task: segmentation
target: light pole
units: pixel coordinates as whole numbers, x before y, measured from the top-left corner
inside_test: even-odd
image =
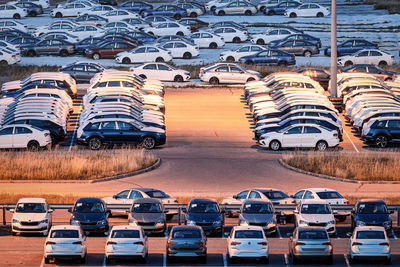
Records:
[[[337,25],[336,4],[336,0],[331,0],[331,80],[330,95],[333,99],[337,97]]]

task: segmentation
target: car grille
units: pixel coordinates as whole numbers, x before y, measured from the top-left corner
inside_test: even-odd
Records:
[[[382,223],[367,223],[364,225],[369,226],[382,226]]]
[[[212,226],[213,225],[212,221],[211,223],[207,222],[197,222],[196,225],[201,226]]]
[[[307,225],[312,226],[319,226],[324,227],[328,224],[324,223],[310,223]]]
[[[87,226],[97,225],[97,222],[80,222],[80,225]]]
[[[263,227],[268,225],[268,223],[249,223],[249,225],[259,226]]]
[[[140,226],[153,226],[156,224],[153,222],[138,222],[136,223]]]
[[[28,226],[35,226],[39,225],[39,222],[20,222],[21,225]]]

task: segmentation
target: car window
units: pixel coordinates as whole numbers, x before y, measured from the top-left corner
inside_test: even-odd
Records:
[[[359,68],[355,68],[354,71],[357,72],[367,72],[367,71],[366,67],[357,67]]]
[[[368,69],[369,71],[367,72],[372,73],[379,74],[380,72],[377,68],[373,67],[368,67]]]
[[[74,211],[74,212],[79,213],[104,213],[105,211],[104,205],[100,202],[78,202],[75,204]]]
[[[261,197],[259,193],[255,191],[251,191],[249,197],[247,198],[252,199],[260,199]]]
[[[331,211],[328,204],[302,204],[301,207],[301,213],[306,214],[331,214]]]
[[[351,47],[353,45],[353,41],[348,41],[344,43],[343,42],[342,47]]]
[[[158,49],[153,47],[149,47],[147,51],[147,52],[151,53],[155,53],[160,51]]]
[[[390,120],[388,122],[388,126],[386,127],[390,128],[395,129],[400,129],[400,120]]]
[[[216,69],[215,68],[215,72],[228,72],[229,70],[227,66],[223,66],[225,67],[220,67]]]
[[[363,57],[368,56],[368,51],[365,51],[358,53],[357,57]]]
[[[264,236],[262,231],[258,230],[237,230],[236,232],[235,230],[234,238],[237,239],[264,239]]]
[[[370,56],[382,56],[382,53],[381,53],[377,51],[370,51]]]
[[[320,199],[341,199],[344,197],[337,192],[335,191],[327,191],[325,192],[318,192],[316,193]]]
[[[158,190],[154,190],[152,191],[147,191],[146,193],[149,197],[154,198],[167,198],[170,196],[166,194],[162,191]]]
[[[13,127],[9,127],[9,128],[4,129],[0,131],[0,135],[11,135],[13,132]]]
[[[304,133],[307,134],[314,134],[321,133],[321,132],[318,128],[307,126],[305,126],[304,129]]]
[[[319,240],[317,239],[327,240],[328,238],[328,236],[326,232],[324,231],[306,230],[302,230],[298,232],[298,239],[303,240]]]
[[[142,194],[140,192],[133,190],[132,189],[130,196],[129,194],[129,199],[134,199],[143,198]]]
[[[115,130],[116,128],[115,122],[102,122],[101,125],[101,129],[104,130]]]
[[[118,128],[123,131],[130,131],[131,129],[134,130],[136,129],[130,124],[125,122],[118,121],[117,124],[118,124]]]
[[[301,134],[302,132],[302,126],[298,126],[296,127],[292,128],[286,132],[288,133],[286,134]]]
[[[15,211],[17,212],[15,213],[46,213],[45,203],[18,203]]]
[[[296,199],[302,199],[302,198],[304,194],[304,190],[302,190],[298,192],[294,195]]]
[[[256,46],[252,46],[251,49],[251,51],[260,51],[263,49],[261,48]]]
[[[145,66],[144,65],[143,69],[152,70],[156,70],[157,69],[157,65],[155,64],[149,64]]]
[[[125,190],[117,194],[117,197],[121,199],[126,199],[128,197],[130,190]]]
[[[134,203],[132,206],[131,212],[134,213],[161,213],[162,211],[162,209],[161,204],[157,203]]]
[[[310,191],[306,191],[306,193],[304,195],[304,199],[314,199],[313,193]]]
[[[201,234],[200,230],[174,230],[172,233],[172,238],[178,239],[182,239],[189,238],[187,239],[201,238],[202,235]]]
[[[111,234],[111,238],[140,238],[140,231],[138,230],[113,230]]]
[[[15,134],[29,134],[33,132],[29,129],[25,127],[15,127]]]
[[[246,203],[248,204],[244,204],[243,208],[242,213],[257,214],[269,214],[273,213],[273,208],[271,203]]]
[[[162,64],[159,64],[158,67],[159,70],[167,71],[171,69],[167,66]]]
[[[205,203],[191,203],[188,212],[191,213],[219,213],[219,208],[217,203],[209,202]]]
[[[366,203],[361,203],[359,204],[357,209],[357,213],[362,214],[386,214],[388,213],[386,205],[383,203],[376,203],[372,202],[368,203],[368,202]]]
[[[52,230],[50,236],[50,238],[79,238],[79,231],[77,230]]]
[[[357,239],[386,239],[385,235],[383,231],[377,231],[370,230],[366,231],[357,231],[356,238]]]
[[[231,72],[240,73],[242,72],[242,70],[236,67],[232,67],[232,65],[230,68]]]
[[[246,199],[247,195],[248,195],[248,191],[246,191],[248,190],[244,191],[240,193],[237,195],[237,199]]]
[[[173,43],[168,43],[164,45],[163,48],[168,49],[169,48],[173,48]]]

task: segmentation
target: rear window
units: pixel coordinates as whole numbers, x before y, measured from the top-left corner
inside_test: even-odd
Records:
[[[271,200],[276,199],[282,199],[290,197],[284,193],[280,191],[261,191],[267,198]]]
[[[357,231],[356,238],[359,239],[385,239],[385,235],[383,231]]]
[[[317,195],[318,195],[320,199],[340,199],[344,197],[342,196],[337,192],[333,191],[331,192],[318,192]]]
[[[50,238],[79,238],[79,231],[77,230],[53,230],[52,232],[51,230]]]
[[[299,231],[298,236],[299,236],[298,238],[302,240],[315,240],[328,239],[327,233],[325,231],[321,231],[309,230],[306,231],[302,230],[304,231]]]
[[[201,238],[201,234],[200,230],[177,230],[172,233],[172,238],[178,238],[176,239],[185,238]]]
[[[111,234],[111,238],[140,238],[140,234],[139,230],[113,230]]]
[[[146,193],[146,194],[152,198],[168,198],[169,196],[163,192],[161,191],[149,191],[144,193]]]
[[[239,238],[259,239],[263,239],[264,237],[262,231],[256,230],[237,230],[239,231],[235,231],[235,232],[234,238],[241,239]]]

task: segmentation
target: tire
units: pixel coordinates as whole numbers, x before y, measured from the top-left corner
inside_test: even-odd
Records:
[[[268,11],[267,15],[270,16],[275,15],[275,12],[271,10],[269,11]]]
[[[28,150],[34,152],[35,152],[39,151],[40,147],[39,143],[37,141],[33,140],[31,142],[30,140],[27,146]]]
[[[56,13],[55,17],[58,18],[62,18],[63,17],[62,13],[58,12],[59,13]]]
[[[130,64],[131,62],[130,58],[126,57],[125,56],[122,60],[122,63],[125,64]]]
[[[346,67],[353,65],[353,62],[351,61],[346,61],[344,65]]]
[[[102,145],[102,141],[101,139],[97,137],[92,137],[94,138],[90,138],[88,142],[88,147],[92,150],[97,150],[101,149]]]
[[[316,145],[316,150],[320,151],[324,151],[328,149],[328,145],[326,141],[320,140],[322,141],[318,141]]]
[[[16,232],[12,231],[12,236],[16,236],[18,234]]]
[[[65,57],[69,55],[68,51],[64,50],[61,50],[60,52],[60,56],[63,57]]]
[[[253,13],[249,10],[246,10],[244,13],[244,15],[249,16],[253,15],[251,14]]]
[[[391,265],[391,257],[390,257],[385,260],[385,265]]]
[[[387,136],[383,135],[378,135],[375,140],[375,142],[376,146],[380,148],[384,148],[387,147],[389,141]]]
[[[245,63],[245,64],[249,65],[253,65],[254,63],[254,62],[250,60],[246,60]]]
[[[249,78],[248,78],[246,82],[250,82],[255,80],[255,78],[251,77]]]
[[[156,140],[152,137],[148,136],[146,137],[142,140],[141,145],[142,147],[148,150],[153,149],[156,147]]]
[[[256,44],[261,45],[265,45],[265,41],[262,39],[258,39],[256,42]]]
[[[316,16],[319,17],[324,17],[324,14],[322,12],[318,12]]]
[[[147,79],[146,75],[142,74],[138,76],[142,78],[144,79]]]
[[[274,151],[277,151],[281,149],[281,143],[277,140],[272,140],[270,143],[269,148]]]
[[[388,65],[386,61],[380,61],[378,65],[379,66],[384,67]]]
[[[174,17],[175,20],[179,20],[183,17],[179,14],[175,14]]]
[[[50,264],[50,258],[45,258],[45,264]]]
[[[260,12],[265,13],[263,12],[267,9],[266,8],[265,6],[261,6],[259,10]]]
[[[289,64],[285,61],[280,61],[278,64],[278,66],[283,67],[285,67]]]
[[[229,55],[226,59],[227,62],[235,62],[235,61],[234,57],[230,56]]]
[[[180,36],[184,36],[183,32],[177,32],[176,35]]]
[[[0,62],[0,66],[4,66],[8,65],[8,62],[5,60],[1,60]]]
[[[304,57],[311,57],[312,56],[312,52],[310,51],[305,51],[303,54]]]
[[[213,78],[210,78],[209,83],[213,85],[218,85],[219,83],[219,79],[215,77],[211,77]]]
[[[147,33],[154,36],[154,33],[153,32],[149,32]]]
[[[164,62],[164,59],[162,57],[158,57],[157,59],[156,57],[156,62]]]
[[[214,42],[213,42],[209,44],[209,48],[212,49],[217,49],[218,47],[218,45]]]
[[[180,75],[176,75],[174,78],[174,82],[183,82],[183,77]]]
[[[299,261],[293,254],[292,256],[292,264],[295,265],[299,263]]]
[[[332,265],[333,263],[333,255],[330,255],[328,259],[327,258],[327,263],[328,265]]]
[[[183,54],[183,58],[186,59],[191,59],[192,58],[192,54],[190,52],[186,52]]]
[[[195,12],[192,12],[190,15],[190,17],[195,18],[199,15]]]
[[[238,37],[234,37],[232,41],[234,42],[232,43],[240,43],[241,41],[242,40]]]
[[[235,262],[233,258],[227,253],[227,260],[228,264],[234,264]]]
[[[291,13],[290,13],[289,17],[292,18],[296,18],[297,16],[297,14],[293,12]]]
[[[27,52],[27,56],[31,57],[35,57],[36,56],[36,52],[34,50],[30,50]]]
[[[210,8],[210,11],[214,13],[214,12],[216,8],[217,7],[213,6]]]
[[[17,13],[13,15],[13,19],[21,19],[21,15],[18,13]]]
[[[95,52],[92,56],[92,59],[97,60],[99,60],[101,58],[100,54],[96,53]]]

